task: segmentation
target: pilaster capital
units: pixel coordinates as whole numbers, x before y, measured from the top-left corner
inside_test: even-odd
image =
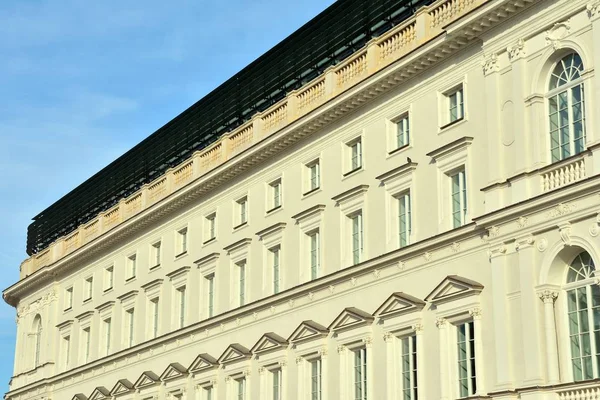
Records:
[[[287,362],[286,360],[282,360],[278,362],[278,366],[283,369],[285,369],[287,366]]]
[[[383,339],[385,343],[391,343],[394,336],[391,332],[385,332],[383,335]]]
[[[509,59],[512,63],[519,59],[524,57],[525,55],[525,43],[523,39],[519,39],[516,43],[510,46],[506,49],[508,53]]]
[[[558,292],[546,289],[538,293],[539,298],[542,300],[544,304],[553,304],[556,299],[558,296]]]
[[[596,0],[591,2],[586,6],[587,12],[588,10],[588,15],[591,20],[594,21],[600,18],[600,0]]]
[[[533,235],[527,235],[527,236],[515,239],[515,250],[518,251],[531,247],[535,244],[535,239]]]
[[[305,359],[303,357],[299,356],[298,355],[295,359],[296,365],[300,365],[304,363]]]
[[[413,331],[418,335],[422,333],[424,329],[424,325],[420,322],[416,323],[412,326]]]
[[[477,307],[474,308],[470,310],[469,309],[469,314],[473,319],[474,320],[480,320],[482,315],[482,311],[481,308]]]
[[[447,325],[447,320],[443,318],[436,318],[436,325],[438,329],[445,329]]]
[[[266,370],[267,369],[263,366],[260,366],[258,369],[258,373],[261,375],[263,375]]]
[[[365,346],[365,347],[370,348],[372,347],[373,339],[371,336],[368,336],[364,338],[363,337],[362,342]]]
[[[484,75],[487,76],[499,70],[498,62],[498,58],[497,54],[494,53],[489,55],[484,55],[484,59],[483,59],[481,64],[483,69]]]
[[[318,353],[322,359],[326,358],[328,354],[328,351],[326,347],[322,347],[322,348],[318,350]]]
[[[491,259],[496,258],[494,257],[502,256],[506,254],[507,250],[506,246],[503,244],[497,247],[489,249],[488,252],[488,257]]]
[[[341,355],[345,353],[347,349],[347,347],[343,345],[338,345],[337,348],[337,353]]]

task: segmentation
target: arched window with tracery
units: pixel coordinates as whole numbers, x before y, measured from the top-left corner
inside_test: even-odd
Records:
[[[584,98],[584,88],[581,75],[584,69],[582,58],[574,52],[563,57],[555,66],[551,75],[548,91],[550,136],[551,158],[555,162],[580,153],[585,149],[585,129]]]
[[[576,256],[569,266],[567,277],[567,283],[565,287],[567,295],[567,306],[569,330],[569,342],[571,353],[571,362],[574,381],[598,378],[600,368],[600,286],[596,283],[594,262],[588,252],[582,252]]]
[[[38,367],[40,364],[40,358],[42,339],[42,327],[41,318],[39,314],[34,318],[33,326],[34,352],[34,367]]]

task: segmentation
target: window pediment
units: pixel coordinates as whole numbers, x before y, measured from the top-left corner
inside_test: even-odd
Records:
[[[188,375],[188,370],[182,365],[178,363],[171,363],[160,376],[160,381],[165,382],[170,381],[179,378],[184,377]]]
[[[75,394],[72,399],[73,400],[88,400],[86,396],[84,394],[80,393],[79,394]]]
[[[60,330],[65,330],[69,328],[73,325],[73,320],[67,320],[55,326]]]
[[[141,288],[145,291],[150,291],[157,288],[158,287],[163,283],[163,279],[155,279],[141,286]]]
[[[455,275],[450,275],[443,280],[425,299],[428,302],[435,304],[441,304],[456,299],[478,294],[483,290],[484,286],[475,281]]]
[[[103,303],[95,308],[98,312],[102,313],[107,310],[114,306],[115,302],[116,301],[108,301],[104,303]]]
[[[330,325],[328,329],[334,332],[339,332],[354,328],[371,324],[375,318],[370,314],[355,307],[351,307],[343,310],[335,319]]]
[[[216,252],[209,254],[199,259],[194,262],[197,266],[197,267],[201,268],[214,262],[219,258],[220,253]]]
[[[126,302],[131,299],[135,297],[138,293],[138,291],[136,290],[132,290],[116,298],[122,302]]]
[[[411,175],[418,165],[418,163],[410,161],[410,158],[407,158],[408,162],[400,166],[382,174],[376,177],[377,181],[378,180],[386,186],[394,182],[399,181],[410,180]]]
[[[141,375],[137,380],[134,385],[134,389],[139,389],[152,386],[158,383],[160,380],[158,375],[151,371],[146,371],[141,374]]]
[[[267,333],[261,337],[251,350],[251,354],[261,354],[266,353],[287,347],[288,341],[282,337],[276,334],[271,332],[272,333]]]
[[[183,278],[189,272],[190,268],[189,266],[185,266],[178,269],[167,274],[165,275],[171,280],[177,280]]]
[[[206,353],[202,353],[192,363],[188,369],[188,371],[194,373],[211,369],[218,367],[218,363],[217,359]]]
[[[96,311],[91,310],[89,311],[88,311],[76,316],[75,319],[79,320],[80,322],[85,321],[90,318],[94,313]]]
[[[422,310],[426,304],[424,301],[412,296],[401,292],[397,292],[392,294],[374,313],[373,315],[382,319]]]
[[[88,400],[105,400],[110,398],[110,393],[105,387],[99,386],[101,387],[96,387],[92,393],[89,397]]]
[[[293,332],[288,339],[288,342],[293,343],[298,343],[316,339],[324,337],[328,335],[329,330],[325,327],[313,321],[309,320],[307,321],[303,321]]]
[[[132,383],[126,379],[120,379],[113,388],[110,393],[110,395],[115,397],[124,394],[131,392],[135,389]]]
[[[235,343],[237,344],[231,344],[223,353],[218,360],[219,364],[228,364],[249,359],[251,355],[250,351],[242,345]]]
[[[286,223],[282,222],[275,224],[268,227],[256,233],[256,234],[259,238],[259,240],[263,240],[267,237],[278,233],[285,229],[286,225]]]
[[[360,185],[355,187],[333,197],[332,199],[338,206],[343,204],[356,198],[364,194],[368,189],[370,185]]]
[[[436,163],[436,164],[445,163],[448,161],[461,156],[461,154],[465,153],[467,148],[473,142],[473,137],[469,137],[465,136],[452,142],[442,146],[426,154],[428,156],[432,158]]]

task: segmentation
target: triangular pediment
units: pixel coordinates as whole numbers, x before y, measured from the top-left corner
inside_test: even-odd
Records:
[[[182,365],[178,363],[171,363],[160,376],[160,380],[164,382],[183,377],[187,376],[188,372],[186,368]]]
[[[104,387],[97,387],[97,389],[96,387],[90,396],[89,396],[88,400],[105,400],[110,398],[110,392]]]
[[[284,338],[274,333],[265,333],[253,347],[251,350],[251,353],[258,354],[270,352],[279,349],[287,347],[288,343]]]
[[[483,289],[483,285],[475,281],[455,275],[452,275],[447,277],[427,296],[426,301],[434,304],[438,304],[458,298],[465,297],[470,295],[479,294]]]
[[[327,328],[313,321],[309,320],[307,321],[303,321],[293,332],[288,339],[288,342],[293,343],[297,343],[312,340],[323,337],[327,336],[328,332]]]
[[[396,292],[391,295],[374,313],[373,315],[383,319],[408,313],[415,311],[420,311],[426,304],[425,302],[417,298],[401,292]]]
[[[133,391],[133,384],[129,381],[126,379],[120,379],[113,388],[110,393],[111,396],[117,396],[125,394],[130,392]]]
[[[203,371],[215,368],[218,366],[218,360],[208,354],[204,353],[198,356],[192,363],[188,369],[189,372],[196,372]]]
[[[159,381],[159,376],[154,373],[155,372],[149,371],[144,371],[135,383],[134,386],[135,389],[138,389],[151,386],[157,384]]]
[[[72,399],[73,400],[88,400],[86,396],[84,394],[80,393],[79,394],[75,394]]]
[[[223,353],[218,360],[219,364],[228,364],[240,361],[249,359],[251,355],[250,351],[242,345],[235,343],[237,344],[231,344]]]
[[[374,317],[370,314],[357,308],[351,307],[343,310],[334,320],[330,325],[328,329],[332,331],[337,332],[369,324],[374,320]]]

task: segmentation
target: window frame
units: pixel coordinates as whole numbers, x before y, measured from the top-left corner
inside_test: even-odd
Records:
[[[134,281],[137,275],[137,252],[133,252],[135,253],[132,253],[126,257],[126,269],[127,273],[126,282]]]
[[[177,229],[175,233],[176,252],[175,258],[178,258],[188,253],[189,241],[189,226],[187,225]]]

